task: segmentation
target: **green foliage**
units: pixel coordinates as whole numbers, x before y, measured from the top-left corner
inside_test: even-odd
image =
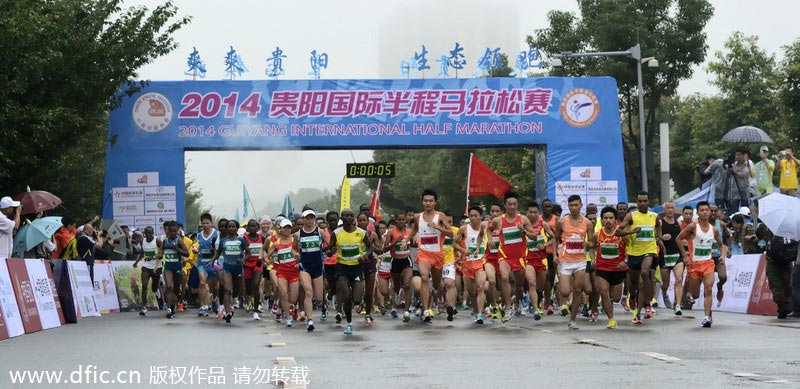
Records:
[[[563,11],[551,11],[548,15],[549,27],[536,32],[527,38],[527,42],[548,53],[604,51],[624,51],[639,43],[642,49],[642,57],[656,57],[661,65],[656,71],[649,71],[646,66],[642,69],[645,98],[645,112],[646,142],[649,146],[655,142],[659,107],[663,98],[674,95],[680,81],[692,77],[692,67],[703,62],[707,52],[705,26],[713,13],[713,7],[705,0],[584,0],[579,2],[579,15]],[[638,146],[639,140],[636,62],[626,57],[565,58],[563,71],[552,72],[556,75],[585,76],[607,75],[617,79],[620,96],[620,109],[623,114],[623,138],[626,172],[628,180],[628,193],[636,193],[641,189]],[[657,183],[657,175],[651,174],[650,187]]]
[[[14,194],[23,191],[26,185],[57,194],[64,202],[64,214],[82,219],[100,212],[104,199],[102,187],[106,143],[107,131],[108,111],[117,106],[122,96],[136,93],[144,83],[132,81],[137,78],[137,69],[176,48],[172,34],[190,21],[188,17],[176,18],[177,8],[169,1],[150,11],[144,7],[123,9],[121,0],[5,0],[0,7],[0,52],[5,53],[0,59],[0,128],[4,129],[4,139],[0,146],[0,186],[5,193]]]
[[[777,134],[785,144],[797,145],[798,140],[800,140],[800,39],[796,39],[793,43],[784,47],[784,54],[783,59],[780,65],[779,76],[780,77],[779,96],[781,114],[783,121],[783,126]]]
[[[184,190],[185,192],[184,198],[185,214],[185,218],[187,226],[190,230],[196,223],[199,225],[200,215],[205,212],[209,212],[209,209],[205,208],[202,199],[203,196],[202,189],[196,187],[195,180],[196,179],[187,177]],[[184,174],[186,172],[189,161],[184,165]]]

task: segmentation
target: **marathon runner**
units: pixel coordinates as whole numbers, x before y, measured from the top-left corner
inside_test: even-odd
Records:
[[[712,258],[712,248],[715,241],[720,247],[721,254],[720,263],[724,265],[726,254],[726,248],[723,243],[719,232],[716,227],[709,223],[710,207],[708,202],[702,200],[697,206],[698,220],[685,228],[678,236],[678,241],[685,239],[691,240],[692,252],[687,252],[681,244],[679,247],[684,263],[688,270],[687,291],[693,298],[698,298],[700,282],[702,281],[704,297],[704,311],[705,315],[701,322],[701,326],[706,328],[711,327],[713,321],[712,316],[712,289],[714,281],[714,262]]]
[[[542,312],[539,304],[544,300],[544,292],[547,273],[547,261],[546,250],[547,242],[554,237],[554,232],[549,225],[543,221],[539,214],[539,205],[535,202],[531,202],[527,204],[526,217],[530,220],[534,231],[538,233],[536,239],[531,239],[527,240],[527,252],[525,260],[525,276],[529,286],[529,312],[534,314],[534,320],[540,320]]]
[[[287,219],[282,219],[279,224],[279,227],[276,239],[270,247],[266,255],[268,261],[270,261],[276,274],[276,282],[281,306],[285,319],[285,323],[286,327],[292,327],[293,321],[297,319],[297,312],[295,306],[298,297],[300,284],[300,265],[298,260],[299,254],[296,249],[294,236],[292,235],[293,227],[293,222]],[[314,329],[309,327],[308,332]]]
[[[165,239],[159,246],[158,257],[164,261],[165,301],[168,305],[166,319],[172,319],[177,309],[178,297],[180,294],[180,287],[182,283],[183,268],[182,257],[188,257],[189,250],[179,236],[178,222],[173,221],[166,223],[166,231],[167,235]]]
[[[243,237],[249,246],[245,254],[243,272],[243,276],[245,296],[245,312],[253,311],[253,320],[261,320],[256,309],[262,297],[257,295],[261,281],[263,270],[263,262],[260,257],[260,253],[264,245],[265,241],[261,234],[258,233],[260,228],[259,222],[253,219],[249,220],[246,228],[246,232]]]
[[[601,210],[601,217],[603,226],[597,234],[595,246],[597,253],[592,263],[596,273],[596,282],[603,308],[609,319],[606,328],[613,329],[618,325],[614,317],[613,302],[618,301],[621,296],[623,282],[628,269],[628,263],[625,250],[626,246],[625,242],[626,238],[616,234],[617,226],[616,212],[614,207],[606,206]],[[633,230],[622,231],[620,235],[634,234]]]
[[[444,298],[448,321],[453,321],[453,316],[456,312],[457,297],[455,261],[456,263],[456,251],[454,247],[454,237],[457,233],[459,229],[453,225],[453,217],[451,211],[444,211],[445,219],[450,226],[453,236],[445,236],[442,247],[444,254],[442,273],[443,284],[444,288]]]
[[[681,298],[683,295],[683,287],[684,265],[680,255],[677,238],[682,228],[680,224],[675,217],[675,206],[673,202],[664,202],[664,215],[661,219],[662,233],[662,242],[661,249],[659,253],[662,283],[661,288],[664,302],[667,308],[673,308],[676,315],[682,315],[681,306]],[[674,307],[668,295],[668,291],[671,275],[674,275],[674,291],[673,295]]]
[[[365,324],[370,328],[373,324],[374,320],[372,316],[374,305],[374,301],[377,267],[377,260],[376,255],[380,254],[373,250],[366,253],[364,261],[362,262],[364,275],[364,305],[361,309],[361,314],[365,314]],[[357,223],[360,228],[365,231],[367,237],[371,243],[371,247],[382,249],[382,245],[379,237],[376,231],[370,227],[371,224],[367,209],[364,213],[360,213],[357,218]],[[354,309],[358,313],[358,309]]]
[[[395,293],[399,293],[402,289],[403,297],[403,322],[409,322],[411,314],[412,292],[411,283],[413,274],[410,253],[410,248],[408,244],[403,242],[408,242],[408,235],[410,231],[406,226],[407,219],[405,213],[398,213],[395,219],[395,225],[390,228],[387,234],[388,238],[385,243],[384,250],[389,250],[391,261],[391,278]],[[392,308],[392,317],[397,317],[396,308]]]
[[[424,322],[430,322],[433,314],[430,283],[435,291],[440,289],[444,254],[442,250],[444,236],[452,237],[453,233],[450,225],[445,218],[443,214],[435,209],[438,196],[433,190],[427,189],[422,192],[421,198],[424,211],[414,216],[416,221],[412,227],[407,240],[412,240],[418,236],[418,248],[417,261],[422,281],[420,298],[423,309],[422,318]]]
[[[302,212],[302,219],[303,225],[299,231],[295,234],[296,245],[295,249],[299,251],[300,255],[300,279],[302,288],[304,292],[303,310],[304,315],[307,319],[307,331],[314,331],[314,326],[312,318],[314,300],[318,304],[322,304],[323,300],[323,263],[324,257],[322,251],[323,245],[329,244],[329,240],[328,235],[321,234],[321,230],[316,224],[316,212],[310,208]]]
[[[727,267],[720,262],[721,252],[719,247],[715,242],[712,248],[712,258],[715,264],[715,271],[717,274],[717,289],[716,298],[719,305],[724,297],[723,287],[727,280]],[[723,243],[730,248],[733,246],[733,239],[727,224],[721,220],[719,213],[719,208],[715,205],[711,205],[710,210],[709,223],[714,224],[715,228],[720,232]],[[739,213],[745,215],[749,218],[749,208],[743,206],[739,211]]]
[[[203,213],[200,218],[200,223],[201,229],[197,236],[198,246],[198,268],[200,283],[199,289],[200,301],[200,307],[198,312],[198,316],[208,316],[208,311],[211,307],[212,301],[212,295],[215,299],[219,288],[216,270],[214,266],[213,260],[215,249],[215,243],[219,238],[220,232],[213,227],[212,220],[212,216],[208,213]]]
[[[148,283],[150,283],[150,289],[154,295],[158,289],[161,268],[160,261],[156,260],[159,247],[159,241],[155,238],[153,228],[149,226],[144,229],[144,238],[141,244],[142,245],[143,255],[134,262],[133,267],[136,268],[139,262],[142,261],[141,280],[141,289],[142,307],[139,313],[140,316],[146,316],[147,312],[148,296]]]
[[[241,283],[241,278],[243,274],[243,264],[245,253],[248,249],[248,245],[245,239],[238,236],[239,223],[234,220],[228,220],[226,226],[226,235],[220,238],[219,243],[219,248],[215,253],[214,260],[223,259],[222,267],[223,273],[222,278],[222,282],[224,290],[223,298],[224,310],[225,311],[224,318],[226,323],[230,323],[234,314],[233,303],[233,296],[238,296]]]
[[[565,303],[562,307],[562,314],[572,293],[573,299],[569,312],[570,314],[569,329],[579,329],[575,322],[579,305],[578,301],[581,297],[586,267],[585,252],[586,247],[593,248],[594,244],[594,230],[588,219],[581,215],[582,201],[579,195],[570,195],[568,199],[569,216],[558,220],[555,233],[555,241],[561,243],[562,247],[554,257],[554,263],[558,264],[559,278],[559,290],[561,298]]]
[[[324,321],[327,317],[327,308],[328,300],[332,302],[336,295],[337,285],[337,273],[336,269],[337,259],[335,250],[331,250],[330,243],[324,247],[325,252],[324,269],[324,280],[328,291],[321,314],[320,319]],[[340,223],[339,214],[335,211],[328,211],[325,216],[328,227],[326,231],[329,241],[332,239],[333,231],[337,229]],[[337,298],[333,307],[336,313],[337,325],[341,320],[341,300]]]
[[[483,324],[485,319],[484,309],[486,296],[484,285],[486,282],[486,273],[484,269],[483,260],[485,250],[485,246],[482,242],[483,233],[484,229],[482,220],[483,209],[477,205],[471,205],[468,212],[470,223],[459,228],[459,230],[454,240],[454,244],[459,246],[462,241],[466,243],[466,257],[462,268],[465,284],[465,292],[471,296],[473,308],[476,318],[475,323],[479,324]]]
[[[622,232],[626,229],[635,231],[636,236],[632,238],[626,249],[628,257],[628,264],[630,268],[630,290],[631,298],[636,305],[633,309],[633,324],[642,324],[642,308],[645,312],[643,317],[648,318],[654,315],[651,305],[653,290],[653,271],[656,264],[654,260],[657,255],[657,244],[661,242],[661,227],[660,220],[655,213],[649,211],[649,193],[642,191],[637,196],[637,211],[629,213],[620,224],[616,232],[617,236],[624,236]]]
[[[490,219],[482,224],[484,233],[481,236],[484,246],[484,268],[488,283],[487,294],[488,302],[487,313],[494,319],[499,317],[501,321],[505,321],[504,312],[503,310],[496,308],[495,304],[498,304],[497,291],[497,280],[500,275],[499,258],[500,234],[500,228],[490,232],[487,229],[489,224],[496,218],[502,216],[502,210],[499,204],[492,204],[489,209]]]
[[[557,266],[554,262],[554,253],[557,249],[555,240],[551,240],[551,244],[546,245],[546,265],[547,271],[544,286],[544,298],[543,303],[547,315],[552,315],[554,311],[552,298],[554,290],[555,281],[555,277],[557,273]],[[553,214],[553,209],[554,205],[550,199],[544,199],[542,202],[542,221],[550,227],[552,231],[555,231],[557,221],[560,215]]]

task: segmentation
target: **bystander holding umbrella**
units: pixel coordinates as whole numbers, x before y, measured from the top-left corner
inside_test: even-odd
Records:
[[[759,212],[758,217],[770,230],[775,235],[796,240],[800,240],[800,199],[778,193],[773,193],[758,199]]]
[[[29,224],[22,227],[14,237],[14,245],[13,252],[20,257],[25,253],[46,240],[51,238],[62,225],[62,217],[46,217],[35,220]]]

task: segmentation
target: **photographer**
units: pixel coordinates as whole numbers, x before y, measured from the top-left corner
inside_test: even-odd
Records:
[[[77,239],[77,249],[79,258],[85,261],[87,265],[92,283],[94,283],[94,273],[93,269],[96,249],[101,249],[105,243],[105,238],[97,233],[92,225],[88,223],[82,227],[81,234]]]
[[[779,153],[780,163],[780,180],[779,187],[782,194],[788,195],[793,197],[797,196],[798,186],[797,172],[800,167],[800,161],[793,155],[793,151],[791,148],[787,148]]]
[[[746,160],[746,152],[740,149],[735,152],[733,157],[733,161],[729,163],[727,173],[726,192],[724,202],[724,207],[728,210],[737,210],[744,206],[748,206],[750,197],[749,188],[749,181],[751,172],[749,160]]]
[[[704,175],[711,175],[711,182],[708,199],[711,204],[720,206],[724,203],[726,184],[726,176],[727,170],[722,159],[718,159],[712,154],[708,154],[706,160],[708,167],[703,172]]]

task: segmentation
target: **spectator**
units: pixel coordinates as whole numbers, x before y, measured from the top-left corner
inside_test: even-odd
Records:
[[[13,201],[10,197],[6,196],[0,199],[0,258],[7,258],[11,256],[13,245],[13,237],[20,225],[20,221],[21,209],[19,201]]]
[[[735,214],[731,218],[731,226],[733,227],[732,248],[732,254],[757,254],[761,252],[758,246],[758,238],[756,235],[756,228],[749,220],[749,213],[740,212]],[[742,210],[746,210],[748,209],[743,207]]]
[[[76,224],[74,220],[67,217],[62,217],[62,226],[55,233],[53,238],[57,248],[50,254],[53,259],[63,258],[63,253],[69,241],[76,236]]]
[[[95,260],[111,260],[114,250],[114,245],[115,241],[108,238],[108,233],[104,230],[99,230],[99,236],[103,241],[102,247],[97,247],[94,254]]]
[[[721,206],[723,205],[723,201],[725,197],[726,179],[727,171],[721,158],[716,158],[713,154],[709,154],[707,157],[708,166],[703,173],[711,176],[711,184],[709,190],[710,190],[708,199],[711,204]]]
[[[95,250],[104,246],[104,238],[95,233],[93,225],[88,223],[83,226],[80,236],[77,239],[77,249],[79,258],[85,261],[87,265],[92,283],[94,283],[94,274],[93,269],[95,257]]]
[[[773,175],[775,168],[775,162],[769,158],[769,150],[767,146],[761,146],[759,154],[760,160],[754,167],[751,173],[756,181],[756,196],[761,196],[773,193],[774,189],[773,184]]]
[[[780,159],[780,180],[779,187],[782,194],[788,195],[793,197],[797,196],[798,186],[797,172],[800,167],[800,161],[793,154],[792,148],[788,148],[780,153],[779,152]]]
[[[749,206],[749,180],[751,173],[749,161],[745,158],[746,152],[743,150],[736,150],[734,160],[728,172],[726,200],[726,208],[729,210],[737,210],[741,207]]]

